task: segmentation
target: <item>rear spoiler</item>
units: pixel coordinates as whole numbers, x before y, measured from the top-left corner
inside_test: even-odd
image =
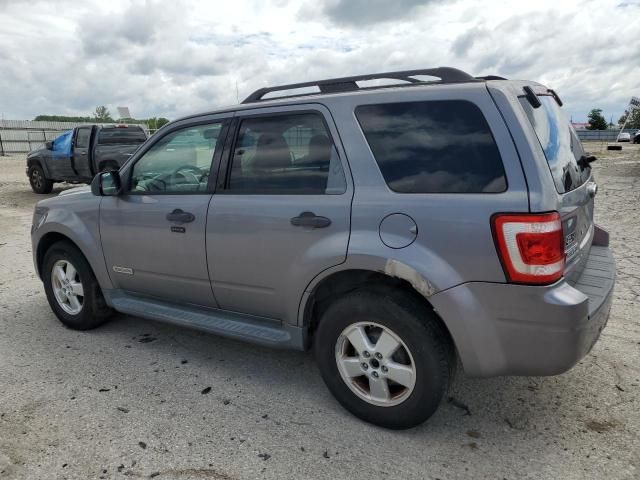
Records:
[[[538,108],[542,105],[538,97],[539,96],[552,96],[558,105],[562,108],[563,103],[558,94],[552,89],[547,89],[546,87],[538,86],[524,86],[523,89],[525,98],[527,99],[533,108]]]

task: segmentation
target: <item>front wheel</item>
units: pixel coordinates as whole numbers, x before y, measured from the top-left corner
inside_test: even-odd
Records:
[[[28,175],[30,184],[32,189],[35,193],[42,194],[47,194],[51,192],[53,187],[53,181],[46,178],[45,174],[41,166],[37,164],[35,164],[29,167]]]
[[[454,359],[449,338],[434,313],[410,295],[389,289],[378,291],[356,291],[345,295],[331,304],[322,316],[315,338],[315,355],[324,381],[340,403],[353,414],[370,423],[393,429],[411,428],[423,422],[435,412],[448,388]]]
[[[87,330],[97,327],[109,319],[113,312],[106,304],[100,288],[88,262],[80,251],[72,244],[66,241],[60,241],[51,246],[47,251],[44,258],[42,274],[46,295],[51,308],[62,323],[70,328],[78,330]]]

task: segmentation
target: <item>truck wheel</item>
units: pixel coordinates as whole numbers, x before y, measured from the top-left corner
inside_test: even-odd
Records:
[[[53,181],[47,179],[41,165],[35,164],[30,167],[28,172],[29,180],[32,189],[35,193],[42,194],[47,194],[51,192],[53,187]]]
[[[114,312],[107,306],[97,281],[88,262],[80,251],[72,243],[65,241],[55,242],[47,251],[43,261],[42,276],[46,294],[49,304],[60,321],[68,327],[77,330],[86,330],[94,328],[106,322]]]
[[[119,167],[117,163],[113,162],[105,162],[100,165],[100,172],[104,172],[115,171],[119,170]]]
[[[404,429],[419,425],[435,412],[448,388],[452,370],[452,348],[448,336],[433,312],[402,291],[385,289],[381,291],[358,290],[347,294],[333,302],[322,316],[315,337],[315,357],[325,383],[336,398],[347,410],[365,421],[391,429]]]

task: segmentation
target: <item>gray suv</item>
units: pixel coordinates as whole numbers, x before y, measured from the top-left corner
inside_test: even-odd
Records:
[[[257,90],[238,106],[183,118],[163,127],[137,151],[119,171],[97,174],[91,186],[72,189],[36,204],[32,229],[34,263],[53,311],[67,327],[84,330],[99,326],[116,311],[269,346],[312,350],[327,387],[344,407],[364,420],[390,428],[409,428],[432,416],[447,391],[457,364],[470,376],[553,375],[566,371],[589,352],[608,319],[616,271],[606,232],[592,223],[596,187],[588,156],[562,111],[559,95],[538,83],[475,76],[447,67],[325,80]]]

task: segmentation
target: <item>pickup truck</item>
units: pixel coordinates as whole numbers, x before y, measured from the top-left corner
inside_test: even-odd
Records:
[[[34,192],[42,194],[50,193],[55,182],[84,183],[90,183],[96,173],[109,170],[117,170],[147,139],[145,131],[138,125],[89,125],[77,127],[63,133],[52,141],[46,142],[45,147],[28,153],[26,172]]]

